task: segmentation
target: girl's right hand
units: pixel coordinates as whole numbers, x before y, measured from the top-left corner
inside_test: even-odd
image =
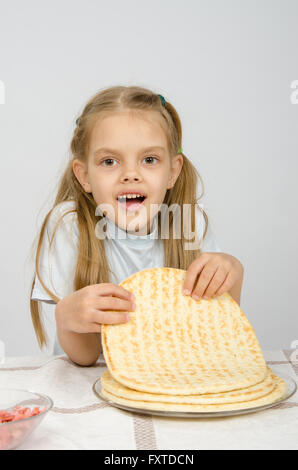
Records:
[[[112,283],[101,283],[88,286],[78,290],[60,300],[56,306],[55,313],[57,325],[62,331],[72,331],[78,333],[100,333],[101,329],[101,324],[112,324],[123,323],[129,320],[129,316],[128,312],[135,309],[131,293],[120,286]],[[106,310],[119,310],[119,312],[106,312]]]

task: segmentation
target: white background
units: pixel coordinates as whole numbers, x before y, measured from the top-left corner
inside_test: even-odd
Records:
[[[291,0],[188,0],[184,2],[172,0],[111,0],[107,2],[86,0],[18,1],[0,1],[0,79],[5,85],[5,104],[0,104],[1,208],[0,283],[1,295],[0,339],[4,342],[7,356],[39,354],[29,310],[29,294],[33,273],[31,248],[45,215],[54,201],[57,179],[63,170],[69,157],[69,145],[76,119],[88,99],[99,90],[113,85],[136,85],[148,87],[174,104],[182,120],[184,153],[195,163],[204,181],[205,191],[203,202],[221,249],[239,258],[246,268],[240,306],[251,322],[263,349],[290,348],[291,342],[298,338],[297,285],[297,205],[298,105],[291,103],[291,83],[298,78],[298,1]]]

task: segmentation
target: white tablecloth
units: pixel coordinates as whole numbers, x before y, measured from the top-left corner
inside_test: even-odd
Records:
[[[170,418],[141,415],[118,409],[97,398],[93,392],[92,386],[106,368],[102,356],[94,367],[81,367],[74,364],[65,356],[53,356],[49,357],[24,357],[6,358],[4,363],[0,365],[0,387],[21,388],[50,395],[55,405],[39,426],[18,449],[97,449],[114,450],[118,449],[131,450],[149,449],[163,450],[258,449],[298,449],[298,392],[287,401],[270,409],[250,414],[223,418],[195,419]],[[284,373],[290,376],[298,383],[298,363],[294,351],[284,350],[282,351],[263,351],[267,363],[277,373]]]

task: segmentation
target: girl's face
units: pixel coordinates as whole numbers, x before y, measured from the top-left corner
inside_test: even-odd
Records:
[[[87,165],[76,159],[73,164],[73,171],[86,192],[92,193],[95,201],[106,213],[107,217],[124,230],[133,232],[138,231],[137,235],[149,234],[153,218],[164,199],[167,189],[173,187],[178,177],[184,160],[180,154],[174,156],[171,161],[165,133],[158,121],[160,117],[155,111],[137,112],[127,111],[114,113],[99,119],[94,126],[90,140],[88,160]],[[138,199],[126,202],[121,202],[117,199],[120,192],[124,193],[132,191],[146,195],[145,201],[137,203]]]

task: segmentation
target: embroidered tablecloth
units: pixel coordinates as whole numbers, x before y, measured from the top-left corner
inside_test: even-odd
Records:
[[[93,367],[79,367],[64,355],[58,356],[22,357],[6,358],[4,363],[0,364],[0,387],[19,388],[44,393],[52,398],[54,405],[52,409],[40,424],[18,449],[97,449],[114,450],[118,449],[133,450],[166,450],[255,449],[298,449],[298,396],[297,392],[288,400],[272,408],[252,414],[218,418],[190,419],[149,416],[128,412],[112,406],[96,397],[92,389],[94,383],[107,368],[102,355]],[[273,368],[276,373],[284,373],[293,378],[298,384],[298,372],[297,351],[281,350],[277,351],[263,351],[267,364]]]

